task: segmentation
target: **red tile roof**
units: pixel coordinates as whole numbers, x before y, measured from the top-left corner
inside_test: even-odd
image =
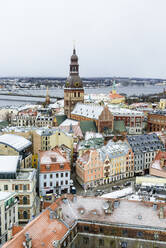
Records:
[[[30,238],[32,238],[32,247],[35,248],[42,248],[44,244],[45,246],[43,247],[52,248],[52,242],[55,240],[61,240],[65,234],[68,230],[68,229],[62,222],[57,219],[50,219],[49,215],[49,211],[47,208],[46,210],[24,227],[23,230],[16,234],[13,238],[13,239],[4,244],[3,248],[21,248],[23,247],[23,243],[25,240],[25,233],[29,233]],[[52,203],[52,209],[56,209],[54,208],[58,206],[55,202],[53,205]]]
[[[114,95],[111,91],[109,97],[112,99],[120,98],[124,98],[125,97],[116,93]]]
[[[13,226],[12,231],[12,236],[13,236],[22,230],[24,228],[21,226]]]
[[[40,151],[39,155],[40,157],[40,173],[52,172],[61,171],[69,171],[71,170],[70,165],[70,163],[66,158],[65,154],[62,153],[60,149],[57,147],[50,151]]]

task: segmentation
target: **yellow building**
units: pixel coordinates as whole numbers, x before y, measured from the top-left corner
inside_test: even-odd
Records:
[[[163,110],[166,108],[166,99],[160,99],[159,108]]]
[[[10,131],[6,134],[17,136],[14,134],[18,134],[16,135],[21,138],[26,137],[30,143],[31,140],[32,144],[32,148],[31,159],[27,158],[26,159],[26,164],[29,163],[31,164],[32,168],[37,168],[38,164],[38,153],[41,149],[43,151],[50,150],[56,146],[60,146],[63,145],[70,149],[71,153],[71,157],[72,157],[74,140],[73,134],[69,134],[66,132],[56,129],[51,129],[37,128],[39,129],[33,129],[29,130],[27,129],[22,130]],[[18,152],[14,150],[9,146],[7,151],[4,144],[0,144],[0,148],[3,148],[0,150],[3,150],[3,154],[0,153],[2,155],[18,155],[19,153]],[[25,166],[28,167],[30,166]]]
[[[112,90],[109,95],[111,105],[112,104],[118,104],[126,102],[125,101],[125,97],[121,95],[117,94],[116,89],[115,82],[114,80]]]

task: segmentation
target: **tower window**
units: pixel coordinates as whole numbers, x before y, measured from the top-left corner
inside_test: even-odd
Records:
[[[80,92],[78,92],[78,97],[80,97]]]
[[[74,92],[74,97],[76,97],[76,92]]]

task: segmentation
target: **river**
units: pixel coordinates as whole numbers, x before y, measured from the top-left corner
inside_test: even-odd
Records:
[[[138,96],[144,94],[153,94],[163,92],[164,88],[166,88],[166,86],[164,85],[156,85],[138,86],[133,85],[135,86],[117,86],[117,92],[121,94],[122,93],[123,93],[129,96],[133,95],[137,95]],[[41,101],[44,101],[44,99],[39,97],[36,98],[32,97],[11,96],[6,96],[0,95],[0,107],[5,106],[20,106],[26,103],[33,103]],[[86,88],[85,90],[85,94],[97,94],[102,93],[107,94],[111,91],[111,87],[103,87],[101,88]],[[42,89],[24,89],[22,90],[17,90],[17,93],[21,93],[37,95],[41,96],[41,95],[45,96],[46,94],[46,90]],[[53,97],[63,97],[64,93],[64,90],[60,88],[51,88],[49,91],[49,95]],[[6,100],[7,97],[10,100]]]

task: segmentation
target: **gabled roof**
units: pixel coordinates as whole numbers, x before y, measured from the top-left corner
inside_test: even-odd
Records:
[[[56,123],[57,121],[58,126],[67,119],[67,116],[65,115],[56,115],[55,117],[56,119]]]
[[[21,136],[20,136],[13,134],[4,134],[0,136],[0,143],[7,145],[13,148],[14,149],[19,152],[28,147],[32,145],[31,141],[30,141],[27,139]]]
[[[0,121],[0,129],[7,127],[9,125],[8,121]]]
[[[84,136],[85,134],[85,133],[89,131],[96,132],[97,132],[97,128],[95,122],[96,121],[80,121],[80,127],[83,134]]]
[[[83,116],[89,117],[91,119],[96,119],[96,121],[102,112],[103,110],[103,107],[99,105],[95,104],[91,104],[77,103],[73,110],[71,114]]]
[[[114,120],[114,124],[113,131],[115,133],[120,133],[127,132],[125,125],[123,120]]]

